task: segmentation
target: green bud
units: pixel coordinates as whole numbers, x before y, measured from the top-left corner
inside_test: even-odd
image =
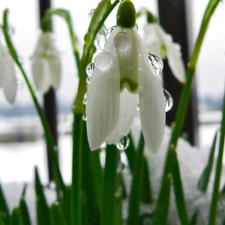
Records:
[[[135,27],[136,21],[136,12],[135,8],[133,4],[130,0],[125,0],[121,2],[119,8],[118,7],[117,18],[117,26],[119,26],[125,28],[131,28]]]

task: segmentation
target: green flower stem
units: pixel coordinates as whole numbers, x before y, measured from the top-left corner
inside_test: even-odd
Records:
[[[70,37],[73,50],[73,52],[77,68],[78,75],[80,74],[79,69],[80,63],[80,59],[79,52],[77,44],[77,38],[74,31],[70,14],[67,10],[61,9],[49,9],[45,14],[42,20],[42,24],[41,26],[43,31],[49,31],[49,22],[52,16],[56,15],[60,16],[65,19],[66,22],[68,27]]]
[[[144,141],[143,134],[141,134],[140,142],[138,147],[138,151],[136,155],[134,167],[134,171],[131,189],[131,192],[129,202],[129,213],[128,218],[127,225],[139,224],[139,220],[138,222],[139,216],[139,207],[140,203],[141,189],[142,173],[143,169],[144,155],[143,156],[144,150]]]
[[[15,49],[11,40],[8,29],[8,12],[7,8],[4,12],[3,17],[3,29],[4,35],[7,45],[7,46],[12,57],[19,68],[23,76],[31,96],[41,121],[46,137],[48,143],[50,147],[50,149],[49,147],[51,157],[53,161],[53,167],[55,179],[55,181],[57,185],[63,192],[63,194],[65,190],[65,186],[59,169],[59,165],[58,161],[54,147],[54,142],[47,122],[44,114],[38,102],[37,98],[29,80],[25,72],[21,63],[20,62]]]
[[[221,128],[219,146],[219,153],[217,158],[217,162],[215,176],[211,203],[209,215],[209,225],[216,225],[217,209],[219,194],[220,182],[222,167],[223,155],[224,149],[225,131],[225,92],[224,92],[223,111],[222,110],[223,115],[221,123]]]
[[[114,215],[115,209],[115,193],[117,168],[118,156],[118,149],[113,145],[108,145],[106,151],[106,158],[104,174],[103,187],[102,195],[101,214],[101,225],[115,225]]]
[[[82,197],[81,199],[82,191],[82,155],[83,141],[84,122],[82,119],[82,115],[80,114],[74,114],[73,129],[72,133],[73,141],[73,145],[72,166],[72,180],[71,201],[71,208],[74,212],[71,212],[70,225],[82,225]]]
[[[77,95],[74,102],[74,112],[77,113],[84,114],[83,98],[86,92],[86,66],[91,62],[92,58],[93,55],[96,49],[94,45],[94,42],[97,34],[102,27],[104,23],[108,16],[117,4],[118,4],[119,0],[116,0],[112,5],[110,1],[104,1],[102,0],[97,7],[93,16],[87,33],[84,38],[85,44],[84,42],[83,54],[80,63],[79,71],[80,73],[79,78],[80,76]]]
[[[192,82],[194,77],[195,71],[196,66],[199,54],[209,23],[212,14],[220,1],[218,0],[210,0],[207,7],[205,12],[204,15],[199,33],[196,41],[192,55],[188,64],[187,75],[187,80],[182,92],[179,104],[171,137],[169,146],[168,147],[168,151],[162,180],[161,189],[160,189],[158,201],[162,198],[159,197],[164,194],[162,193],[163,189],[163,185],[164,181],[168,175],[168,174],[172,173],[173,168],[172,157],[171,159],[172,155],[171,152],[176,151],[177,142],[182,130],[187,111],[187,109],[190,97],[191,91]],[[163,203],[159,202],[158,202],[159,205]],[[185,205],[184,208],[186,208]]]

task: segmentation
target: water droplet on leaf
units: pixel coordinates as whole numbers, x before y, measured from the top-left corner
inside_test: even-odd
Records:
[[[151,64],[154,68],[156,71],[158,75],[162,72],[163,68],[164,64],[163,66],[163,62],[161,58],[157,55],[153,53],[149,52],[148,53],[148,57]]]
[[[87,115],[83,115],[82,118],[83,121],[87,121]]]
[[[121,32],[117,34],[114,40],[114,44],[116,49],[119,51],[126,51],[130,49],[131,47],[131,40],[129,36],[124,32]]]
[[[128,137],[129,136],[125,136],[123,137],[122,137],[120,141],[116,144],[117,149],[122,151],[127,149],[129,147],[130,141]]]
[[[92,83],[91,82],[91,77],[87,77],[86,82],[88,84]]]
[[[92,74],[94,70],[95,66],[95,64],[93,63],[89,63],[91,64],[88,64],[86,68],[86,72],[87,76],[91,77]]]
[[[86,105],[87,103],[87,95],[85,93],[83,100],[83,104]]]
[[[103,70],[107,70],[110,66],[112,62],[112,58],[111,54],[106,52],[101,52],[103,53],[100,53],[95,57],[94,62],[95,65],[98,69]]]
[[[168,112],[173,106],[173,99],[169,92],[164,89],[164,94],[165,108],[165,112]]]

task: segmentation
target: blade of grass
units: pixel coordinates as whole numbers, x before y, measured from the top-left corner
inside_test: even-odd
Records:
[[[3,221],[5,225],[9,225],[10,221],[10,216],[7,204],[3,191],[1,184],[0,185],[0,204],[1,202],[0,207],[0,211],[2,219],[2,221]]]
[[[214,160],[214,155],[216,147],[217,140],[218,136],[218,131],[217,131],[214,136],[213,142],[211,147],[210,152],[208,159],[208,161],[201,175],[197,185],[199,191],[204,192],[206,192],[208,185],[212,169]]]
[[[12,212],[12,214],[10,218],[10,225],[24,225],[22,219],[22,217],[21,212],[19,208],[14,208]]]
[[[31,222],[29,213],[27,205],[25,199],[23,197],[20,199],[20,203],[19,207],[20,209],[23,222],[24,225],[31,225]]]
[[[199,214],[199,210],[198,207],[191,218],[190,223],[190,225],[198,225],[198,218]]]
[[[38,170],[39,169],[35,168],[35,186],[36,200],[37,218],[38,225],[49,225],[50,223],[49,207],[48,206],[44,193],[42,185],[39,177]]]
[[[219,144],[219,150],[217,160],[215,173],[215,177],[213,189],[212,197],[209,214],[209,219],[208,224],[211,225],[215,225],[216,223],[217,211],[219,195],[220,181],[221,177],[223,156],[224,149],[225,131],[225,90],[224,93],[223,105],[221,125]]]
[[[67,225],[66,221],[60,208],[58,203],[53,203],[50,208],[50,217],[51,225]]]
[[[118,149],[113,145],[109,145],[106,149],[106,159],[104,173],[103,187],[102,196],[101,215],[100,214],[101,224],[105,224],[110,225],[115,225],[114,215],[115,205],[115,196],[116,178],[116,174],[118,158]]]
[[[139,218],[139,208],[140,204],[141,188],[142,175],[143,167],[143,163],[144,159],[143,155],[144,151],[144,140],[142,132],[141,135],[139,143],[138,150],[136,154],[135,162],[134,167],[134,171],[132,183],[131,188],[131,192],[129,200],[128,219],[127,224],[129,225],[138,224]]]
[[[175,196],[177,209],[181,225],[189,225],[188,213],[187,212],[186,205],[184,197],[184,193],[183,189],[182,184],[180,173],[179,165],[176,153],[174,150],[173,159],[173,173],[172,171],[173,179],[174,192]]]

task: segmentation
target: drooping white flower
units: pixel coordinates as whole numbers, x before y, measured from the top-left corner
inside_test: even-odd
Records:
[[[167,57],[168,61],[170,67],[172,72],[179,82],[183,83],[186,81],[185,70],[181,55],[180,46],[174,43],[173,42],[172,37],[163,30],[158,23],[150,23],[145,26],[144,31],[145,29],[145,36],[144,38],[146,47],[152,52],[158,55],[163,58]]]
[[[121,14],[117,15],[117,26],[111,33],[103,51],[96,56],[94,60],[95,68],[91,77],[91,82],[88,87],[86,111],[87,119],[87,129],[89,144],[92,150],[99,148],[104,142],[111,144],[118,142],[124,136],[128,133],[136,114],[137,106],[139,104],[142,130],[147,148],[152,152],[156,152],[159,150],[164,133],[165,121],[164,99],[163,90],[159,77],[155,70],[150,63],[148,59],[148,52],[135,27],[135,20],[130,27],[133,15],[129,15],[126,10],[126,16],[130,18],[124,22],[119,16],[124,17]],[[122,13],[121,7],[128,5],[134,7],[130,0],[125,0],[120,5],[118,12]]]
[[[38,40],[38,42],[33,56],[32,67],[32,72],[35,85],[38,90],[42,93],[46,93],[52,85],[54,88],[58,88],[60,84],[61,78],[61,64],[59,54],[55,46],[54,38],[50,32],[42,32]]]
[[[15,74],[15,69],[13,63],[13,61],[8,51],[5,46],[4,47],[0,41],[0,88],[2,88],[6,99],[10,104],[13,104],[15,100],[17,89],[17,82]]]

